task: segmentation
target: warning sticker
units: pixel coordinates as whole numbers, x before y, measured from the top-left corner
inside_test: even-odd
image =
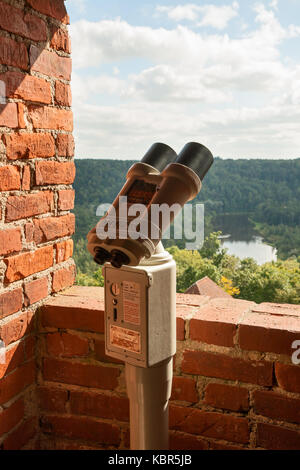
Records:
[[[141,335],[139,332],[111,325],[110,328],[110,341],[111,345],[115,346],[124,350],[136,353],[141,353]]]
[[[131,324],[140,325],[140,284],[133,282],[123,281],[123,307],[124,321]]]

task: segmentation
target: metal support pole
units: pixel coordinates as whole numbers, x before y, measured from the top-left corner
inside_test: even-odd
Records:
[[[173,358],[171,357],[154,367],[148,368],[143,368],[125,363],[125,372],[128,396],[130,400],[130,438],[131,450],[168,450],[169,446],[168,431],[168,404],[171,394],[173,371]]]

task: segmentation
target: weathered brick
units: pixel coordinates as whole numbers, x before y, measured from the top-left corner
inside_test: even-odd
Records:
[[[31,243],[33,240],[34,231],[34,227],[33,223],[26,223],[24,227],[25,229],[25,234],[26,242]]]
[[[59,217],[48,217],[34,220],[34,241],[38,244],[67,236],[73,235],[75,228],[75,218],[74,214],[70,214]]]
[[[119,360],[108,356],[105,353],[105,344],[104,340],[95,340],[94,343],[95,359],[101,362],[112,363],[120,364],[124,364],[124,361]]]
[[[61,263],[68,260],[72,256],[73,252],[73,244],[74,244],[72,239],[70,239],[56,244],[55,246],[56,252],[56,261],[57,263]]]
[[[190,320],[196,311],[194,307],[190,306],[180,305],[176,304],[176,332],[177,340],[180,341],[184,341],[185,337],[185,334],[186,322]]]
[[[205,397],[204,402],[212,407],[225,409],[240,412],[249,410],[249,394],[246,388],[232,386],[223,384],[215,383],[209,383],[206,388],[205,393]]]
[[[8,197],[7,201],[6,214],[6,222],[11,222],[16,220],[23,219],[37,215],[50,212],[53,210],[53,193],[49,191],[40,191],[39,193],[31,194],[24,196],[12,196]]]
[[[26,75],[22,73],[18,72],[9,71],[4,73],[0,74],[0,79],[5,83],[6,87],[6,96],[9,98],[13,98],[22,99],[26,101],[30,101],[35,102],[48,104],[51,103],[51,88],[50,83],[43,79],[34,76]]]
[[[20,134],[17,133],[5,136],[6,147],[7,151],[7,157],[12,160],[21,159],[43,158],[52,157],[55,155],[55,145],[54,140],[51,134],[47,133],[40,133]]]
[[[40,406],[42,410],[56,412],[54,411],[63,413],[66,409],[66,404],[68,400],[68,392],[69,391],[55,388],[43,387],[39,387],[38,392],[38,397]]]
[[[69,23],[69,19],[64,2],[64,0],[51,0],[51,3],[47,0],[27,0],[28,2],[34,9],[43,14],[55,18],[63,23],[67,24]]]
[[[68,33],[64,30],[60,28],[58,30],[56,26],[52,26],[50,32],[51,30],[51,41],[50,43],[51,47],[57,50],[61,50],[67,53],[71,53],[71,42]]]
[[[22,249],[21,230],[20,228],[14,228],[12,229],[1,230],[0,233],[0,255],[6,255],[11,254],[11,253],[20,251]]]
[[[18,113],[18,108],[16,103],[8,103],[6,104],[0,104],[0,126],[12,128],[16,128],[19,126]]]
[[[87,356],[89,351],[89,344],[88,339],[79,336],[74,334],[66,333],[49,333],[46,337],[46,341],[47,349],[48,353],[55,356],[60,356],[63,358],[71,358],[77,356],[81,357],[83,356]]]
[[[8,437],[4,440],[3,447],[4,450],[19,450],[28,443],[29,440],[34,437],[37,431],[37,418],[32,417],[25,420],[27,421],[22,422],[18,428],[8,435]]]
[[[7,408],[6,408],[0,412],[0,436],[8,432],[20,422],[24,415],[24,404],[23,399],[19,399]]]
[[[272,352],[280,354],[285,354],[291,356],[293,351],[291,346],[294,341],[300,339],[300,317],[272,315],[266,315],[259,313],[252,313],[245,316],[242,320],[239,329],[239,343],[241,348],[247,350],[252,350],[264,352]]]
[[[36,163],[36,185],[57,184],[72,184],[75,178],[75,167],[74,162],[69,162],[41,161]]]
[[[70,80],[71,76],[71,72],[72,66],[70,57],[65,57],[59,56],[56,52],[52,52],[36,46],[31,45],[30,50],[30,60],[31,70],[36,71],[48,76],[53,77]]]
[[[0,389],[0,403],[1,405],[7,402],[20,393],[28,386],[35,382],[35,363],[33,360],[32,362],[28,362],[23,365],[10,374],[3,378]]]
[[[170,450],[208,450],[209,446],[207,442],[194,436],[178,432],[170,432],[169,434]]]
[[[70,400],[70,405],[71,413],[101,418],[114,419],[122,421],[129,421],[129,401],[127,397],[119,397],[97,393],[87,392],[71,391]]]
[[[30,166],[28,165],[24,167],[22,178],[22,190],[27,191],[29,191],[31,187],[31,173]]]
[[[259,414],[275,419],[282,421],[285,421],[293,423],[300,423],[300,399],[291,398],[287,396],[280,394],[275,393],[271,391],[265,391],[257,390],[253,392],[254,404],[254,409],[255,413]]]
[[[74,139],[72,135],[70,134],[59,134],[57,137],[56,144],[57,142],[57,147],[58,155],[62,157],[72,157],[74,156],[75,146]]]
[[[17,312],[17,311],[21,310],[23,302],[22,291],[21,287],[17,289],[0,294],[0,319]]]
[[[7,321],[7,322],[0,326],[0,336],[6,346],[22,338],[26,333],[28,326],[28,313],[22,313],[17,317],[12,319]]]
[[[25,284],[24,289],[24,302],[25,306],[29,306],[43,299],[48,296],[48,281],[47,277],[43,277],[43,278],[32,281],[29,282]]]
[[[26,45],[20,42],[17,42],[7,37],[1,36],[0,45],[0,63],[4,65],[8,65],[19,68],[24,69],[28,69],[28,55]]]
[[[71,189],[72,190],[67,189],[69,190],[64,190],[58,191],[58,209],[64,211],[69,210],[67,211],[74,209],[75,195],[75,191]]]
[[[71,266],[67,268],[63,268],[59,270],[54,272],[53,275],[52,290],[56,293],[68,287],[70,287],[74,284],[76,275],[76,270],[75,265],[71,265]]]
[[[84,440],[93,441],[97,443],[111,445],[119,445],[120,441],[120,430],[118,426],[94,420],[90,418],[79,417],[44,416],[42,420],[42,430],[45,432],[51,432],[56,435],[71,438],[83,439]]]
[[[195,403],[199,401],[198,394],[196,388],[196,382],[192,379],[184,377],[173,377],[172,391],[171,400],[175,400],[184,401],[192,403]]]
[[[26,108],[24,104],[20,102],[17,103],[18,121],[18,126],[20,129],[24,129],[26,128],[25,115],[25,110]]]
[[[45,380],[62,383],[102,389],[112,390],[116,388],[118,384],[118,378],[120,374],[120,370],[117,368],[97,366],[89,364],[85,364],[78,362],[77,363],[49,358],[45,358],[43,370]]]
[[[4,259],[4,261],[7,265],[7,269],[5,275],[5,282],[10,283],[27,277],[31,275],[47,269],[53,265],[53,246],[47,246],[38,249],[34,252],[24,253],[19,255]]]
[[[72,98],[71,89],[70,85],[57,81],[55,87],[55,100],[58,105],[63,106],[70,107],[72,103]]]
[[[43,129],[58,130],[73,131],[73,114],[71,110],[62,109],[53,107],[40,106],[34,105],[30,105],[28,108],[30,118],[35,129]]]
[[[24,341],[19,343],[18,343],[7,348],[6,347],[5,356],[5,361],[4,363],[0,363],[0,381],[6,375],[13,371],[23,363],[24,363],[25,359],[26,359],[25,354]]]
[[[257,423],[257,446],[270,450],[299,450],[300,446],[300,432],[286,428],[272,425],[265,423]]]
[[[275,363],[275,372],[277,381],[279,386],[283,389],[291,392],[300,393],[300,368],[299,366],[280,363]]]
[[[3,2],[0,2],[0,27],[5,30],[12,33],[31,39],[35,41],[45,41],[47,38],[46,24],[43,20],[35,15],[29,13],[25,13],[24,9],[16,8]]]
[[[20,189],[21,183],[20,171],[18,167],[11,165],[6,166],[0,167],[0,191],[5,191],[16,190]]]
[[[102,298],[98,300],[91,298],[78,297],[74,296],[61,295],[48,301],[41,309],[43,327],[50,327],[66,329],[70,328],[71,329],[101,333],[104,333],[104,303]]]
[[[193,408],[188,408],[171,405],[170,408],[170,428],[193,434],[230,441],[230,442],[245,443],[245,444],[249,442],[249,424],[247,419],[221,413],[212,412],[208,412]]]
[[[273,382],[272,374],[273,370],[273,366],[272,362],[243,360],[244,359],[234,358],[224,355],[201,351],[196,351],[186,350],[183,355],[182,370],[184,373],[201,375],[212,377],[234,380],[238,380],[242,382],[258,384],[264,386],[271,386]]]

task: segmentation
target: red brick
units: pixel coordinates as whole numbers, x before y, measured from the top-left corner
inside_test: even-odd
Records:
[[[36,250],[35,252],[30,252],[11,257],[4,260],[7,266],[5,277],[5,282],[8,283],[16,281],[49,268],[53,265],[53,246],[47,246]]]
[[[300,423],[300,399],[290,398],[284,395],[278,394],[271,391],[263,391],[257,390],[253,392],[254,404],[254,409],[255,413],[272,418],[293,423]]]
[[[93,420],[93,419],[82,417],[71,417],[47,416],[42,418],[42,430],[47,433],[52,433],[56,435],[71,438],[81,439],[89,441],[93,441],[99,444],[115,445],[119,445],[120,441],[120,430],[118,426]]]
[[[266,315],[259,313],[252,313],[245,316],[241,322],[239,329],[239,343],[241,348],[247,350],[252,350],[264,352],[272,352],[280,354],[285,354],[291,356],[293,352],[292,347],[292,343],[300,338],[300,317],[296,318],[292,316]]]
[[[178,305],[191,306],[199,307],[204,305],[211,299],[207,296],[199,295],[185,294],[177,293],[176,296],[176,304]]]
[[[25,364],[20,367],[2,379],[0,390],[0,403],[1,405],[7,402],[20,393],[28,386],[35,382],[35,362],[33,361]]]
[[[25,234],[26,242],[31,243],[33,241],[34,229],[34,225],[31,223],[26,223],[25,226]]]
[[[42,317],[42,322],[44,327],[50,327],[66,329],[72,329],[100,333],[104,333],[104,304],[103,300],[98,300],[90,298],[76,297],[61,295],[48,301],[41,309]]]
[[[27,191],[29,191],[31,187],[31,173],[30,166],[25,166],[23,171],[22,182],[22,190]]]
[[[220,298],[216,299],[213,299],[207,304],[202,307],[194,316],[190,323],[190,339],[210,344],[213,344],[221,346],[230,347],[234,347],[234,339],[239,321],[244,314],[254,303],[242,300],[238,300]]]
[[[53,138],[51,134],[47,133],[39,133],[21,134],[16,133],[4,137],[5,138],[7,149],[7,157],[12,160],[20,159],[25,158],[25,159],[53,157],[55,154],[55,143]]]
[[[12,128],[17,128],[19,125],[17,104],[15,103],[9,103],[5,104],[0,104],[0,126]]]
[[[51,0],[51,2],[48,0],[27,0],[28,2],[34,9],[43,14],[55,18],[63,23],[68,24],[69,22],[69,18],[65,7],[64,0]]]
[[[18,127],[22,129],[24,129],[26,128],[25,115],[25,109],[26,109],[24,104],[20,102],[17,103],[18,115]]]
[[[24,404],[22,399],[19,399],[11,405],[10,406],[9,408],[5,408],[1,413],[0,411],[0,436],[8,432],[19,423],[19,421],[23,418],[24,414]]]
[[[202,436],[225,440],[232,442],[243,443],[249,443],[249,431],[248,420],[246,419],[220,413],[208,412],[193,408],[187,408],[170,405],[170,427],[174,429],[192,434],[202,435]]]
[[[12,6],[2,2],[0,2],[0,27],[5,30],[27,38],[31,39],[35,41],[45,41],[47,38],[46,24],[43,20],[35,15],[25,13],[23,9],[17,8],[12,7]]]
[[[118,386],[118,379],[120,372],[118,368],[114,368],[91,365],[77,362],[78,363],[54,359],[46,358],[44,361],[44,379],[50,381],[95,388],[112,390]]]
[[[74,244],[72,239],[70,239],[62,242],[60,242],[55,245],[56,253],[56,261],[57,263],[61,263],[68,260],[72,256],[73,252],[73,244]]]
[[[37,215],[50,212],[53,210],[53,193],[49,191],[40,191],[39,193],[31,194],[24,196],[12,196],[8,197],[7,201],[6,214],[6,222],[10,222],[21,219],[25,219]]]
[[[11,253],[20,251],[22,248],[21,232],[20,228],[12,228],[14,229],[1,230],[0,233],[0,255],[6,255],[11,254]]]
[[[57,137],[57,147],[58,155],[62,157],[72,157],[74,156],[75,146],[74,139],[72,135],[70,134],[59,134]]]
[[[96,360],[101,361],[99,362],[113,363],[120,364],[124,364],[124,361],[119,360],[108,356],[105,354],[105,344],[104,340],[95,340],[94,343],[95,356]]]
[[[62,78],[60,79],[70,80],[72,67],[71,60],[69,57],[64,57],[60,56],[55,52],[48,51],[48,50],[31,45],[30,50],[30,60],[31,70],[38,72],[51,77]]]
[[[75,218],[74,214],[69,214],[64,216],[58,217],[48,217],[34,220],[34,241],[38,244],[53,240],[57,238],[61,238],[67,236],[69,236],[73,234],[75,230]]]
[[[24,341],[24,345],[25,351],[26,360],[32,359],[35,355],[36,349],[36,339],[34,335],[30,336],[27,336]]]
[[[34,129],[43,129],[58,130],[73,131],[73,115],[71,110],[62,109],[53,107],[48,107],[33,105],[29,106],[29,115],[33,125]]]
[[[70,287],[74,284],[76,275],[76,269],[74,265],[71,265],[71,266],[67,268],[63,268],[53,273],[53,277],[52,290],[56,293],[68,287]]]
[[[262,304],[252,307],[252,312],[262,313],[270,315],[289,316],[299,317],[300,315],[300,305],[285,304],[267,303],[262,303]]]
[[[177,340],[180,341],[184,341],[185,337],[185,329],[186,321],[188,321],[194,314],[196,310],[194,307],[190,306],[184,306],[176,304],[176,332]]]
[[[257,423],[257,446],[270,450],[300,450],[300,432],[286,428],[272,425],[264,423]]]
[[[19,68],[24,69],[28,69],[28,55],[26,45],[20,42],[17,42],[7,37],[1,36],[0,45],[0,63],[3,65],[8,65]]]
[[[68,400],[68,391],[60,389],[45,387],[40,387],[38,390],[39,403],[42,410],[65,413],[66,409],[66,404]]]
[[[244,451],[249,449],[246,447],[237,446],[213,441],[211,441],[210,444],[210,450],[232,451],[235,450],[233,451],[240,450],[238,451],[244,450]]]
[[[209,446],[207,442],[196,437],[192,435],[185,434],[177,432],[170,432],[169,438],[170,446],[170,450],[208,450]]]
[[[24,422],[5,439],[3,445],[3,450],[18,450],[25,446],[31,438],[33,438],[37,431],[37,419],[34,417],[28,419]]]
[[[71,89],[70,85],[57,81],[56,83],[55,90],[55,100],[58,105],[70,107],[72,104],[72,98]]]
[[[43,79],[34,76],[28,75],[18,72],[9,71],[4,73],[0,74],[0,80],[4,81],[6,88],[6,97],[11,98],[24,99],[22,100],[28,101],[50,104],[52,100],[51,93],[51,88],[50,83]]]
[[[176,317],[176,335],[177,341],[184,341],[185,339],[185,322],[183,318]]]
[[[74,162],[67,162],[45,161],[36,162],[36,185],[59,184],[72,184],[75,178],[75,167]]]
[[[101,418],[114,419],[122,421],[129,421],[129,401],[127,397],[118,397],[109,395],[92,393],[93,392],[83,392],[71,391],[70,400],[70,407],[71,413]]]
[[[25,355],[24,342],[20,342],[20,343],[13,345],[12,347],[6,348],[5,355],[5,362],[4,364],[0,364],[0,379],[3,379],[4,376],[7,375],[21,365],[25,360]]]
[[[237,358],[233,358],[225,355],[201,351],[196,351],[186,350],[183,355],[182,370],[185,373],[194,374],[233,380],[238,380],[242,382],[258,384],[264,386],[271,386],[273,382],[272,376],[273,368],[273,364],[270,362],[245,360]]]
[[[64,30],[60,28],[59,30],[56,26],[52,26],[51,31],[51,40],[50,44],[52,48],[63,51],[67,53],[71,53],[71,42],[68,33]]]
[[[276,363],[275,366],[275,373],[278,384],[281,388],[287,391],[298,393],[300,393],[300,367],[288,364]]]
[[[48,353],[55,356],[60,356],[64,358],[71,358],[75,356],[87,356],[89,352],[89,344],[88,339],[79,337],[81,336],[68,333],[49,333],[46,337],[46,341],[47,349]]]
[[[0,295],[0,319],[1,319],[12,314],[18,312],[21,308],[22,310],[23,299],[22,294],[22,290],[23,289],[19,288],[8,292],[6,292]]]
[[[173,377],[172,393],[171,400],[188,401],[186,402],[195,403],[199,401],[198,394],[196,388],[196,384],[194,380],[189,378],[183,377]]]
[[[0,167],[0,191],[5,191],[16,190],[20,189],[21,185],[20,171],[18,167],[11,165],[6,166]]]
[[[0,327],[0,336],[6,346],[22,338],[26,333],[28,326],[28,317],[27,313],[21,313],[18,317],[8,321],[1,326]]]
[[[206,388],[204,402],[212,407],[225,409],[240,412],[247,411],[249,408],[249,394],[247,389],[223,384],[215,383],[209,383]]]
[[[25,306],[29,306],[37,302],[38,302],[48,296],[48,280],[45,276],[43,278],[32,281],[29,282],[25,284],[24,289],[24,302]]]

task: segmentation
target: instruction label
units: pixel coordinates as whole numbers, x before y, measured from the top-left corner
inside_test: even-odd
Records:
[[[110,328],[110,341],[111,345],[115,346],[124,350],[136,353],[141,353],[141,335],[139,332],[111,325]]]
[[[133,282],[123,281],[123,310],[124,320],[126,323],[130,323],[136,325],[140,325],[141,318],[140,317],[140,284]]]

